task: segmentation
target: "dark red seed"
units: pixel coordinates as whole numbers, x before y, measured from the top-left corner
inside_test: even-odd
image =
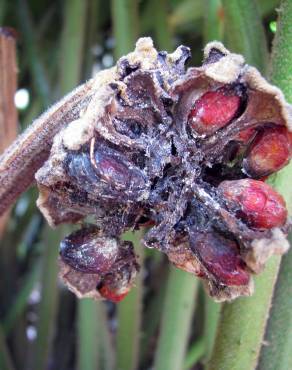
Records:
[[[212,133],[228,124],[232,120],[236,114],[239,108],[240,102],[240,97],[234,94],[227,93],[222,89],[215,91],[211,91],[207,92],[200,97],[195,103],[189,115],[189,123],[194,130],[200,134],[208,134]]]
[[[208,271],[221,283],[228,286],[239,286],[248,284],[249,280],[249,274],[244,269],[245,265],[240,255],[236,242],[225,238],[215,233],[196,233],[191,241],[191,247],[194,253],[198,255],[200,260]]]
[[[119,251],[119,247],[116,239],[112,238],[101,237],[96,228],[92,227],[93,228],[84,228],[73,233],[63,240],[60,245],[60,255],[62,260],[67,264],[76,270],[86,273],[102,274],[108,272],[118,256]]]
[[[96,150],[94,158],[95,160],[94,167],[99,176],[109,183],[119,188],[124,189],[142,189],[145,185],[145,181],[143,176],[141,172],[137,169],[130,168],[117,157],[108,155]]]
[[[244,180],[225,181],[220,184],[219,187],[223,192],[224,196],[230,201],[234,202],[239,205],[244,219],[253,227],[263,229],[268,229],[281,226],[285,223],[287,216],[287,210],[283,197],[279,194],[270,186],[264,182],[250,179],[242,179]]]
[[[262,177],[277,171],[286,165],[292,156],[292,136],[285,127],[279,127],[277,128],[269,128],[261,133],[259,133],[254,142],[247,157],[243,163],[243,167],[248,174],[252,176]]]

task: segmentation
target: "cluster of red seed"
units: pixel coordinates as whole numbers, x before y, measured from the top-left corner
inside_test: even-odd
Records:
[[[287,218],[287,211],[284,199],[270,186],[262,181],[247,178],[242,180],[222,181],[219,187],[230,207],[238,209],[237,216],[242,219],[252,228],[262,230],[283,226]],[[245,129],[238,134],[236,139],[248,146],[243,163],[243,171],[248,175],[262,180],[266,176],[277,171],[286,165],[292,156],[292,134],[283,126],[267,127],[263,130],[257,130],[253,128]],[[239,96],[222,88],[217,90],[204,93],[194,104],[189,116],[189,124],[198,136],[209,135],[229,124],[235,118],[240,108],[241,100]],[[239,255],[236,243],[212,234],[205,234],[203,240],[196,240],[196,248],[201,254],[209,271],[223,283],[227,285],[244,285],[248,283],[249,275],[244,268],[244,263]]]
[[[240,205],[242,213],[251,226],[257,228],[269,229],[273,227],[282,226],[287,218],[287,212],[284,199],[268,185],[263,182],[250,179],[225,181],[219,185],[227,199]],[[252,129],[245,130],[240,133],[239,140],[247,142],[254,137],[246,157],[243,162],[244,170],[249,174],[259,178],[270,174],[277,171],[286,165],[292,156],[292,134],[288,132],[287,127],[279,126],[266,129],[257,133]],[[235,118],[240,106],[240,97],[234,93],[225,90],[221,88],[215,91],[209,91],[202,95],[195,103],[193,108],[190,113],[189,120],[191,126],[198,134],[209,134],[225,126]]]
[[[248,175],[257,177],[258,178],[270,175],[272,173],[277,171],[286,165],[292,156],[292,133],[289,133],[286,127],[280,126],[267,128],[262,131],[255,132],[256,130],[251,128],[241,131],[237,138],[240,141],[247,142],[254,138],[249,149],[249,151],[243,163],[244,169]],[[209,91],[202,95],[194,104],[189,116],[189,122],[193,130],[201,135],[205,135],[210,134],[225,126],[233,120],[238,112],[241,101],[240,97],[234,92],[222,88],[215,91]]]

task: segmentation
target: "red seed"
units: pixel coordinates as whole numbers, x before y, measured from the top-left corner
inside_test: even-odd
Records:
[[[265,176],[277,171],[286,165],[292,156],[292,137],[286,128],[282,127],[270,128],[261,133],[259,133],[254,142],[246,159],[244,160],[243,165],[245,170],[249,175],[261,177]]]
[[[228,93],[222,89],[215,91],[211,91],[207,92],[200,97],[195,103],[189,115],[189,123],[194,130],[200,134],[210,134],[223,127],[227,124],[233,119],[237,112],[240,104],[240,97],[234,94]]]
[[[220,184],[219,187],[227,199],[234,202],[240,206],[243,217],[252,227],[263,229],[268,229],[281,226],[285,223],[287,216],[287,211],[284,199],[281,195],[277,193],[274,189],[264,182],[250,179],[242,179],[244,180],[225,181]]]
[[[236,242],[225,238],[215,233],[198,233],[194,235],[192,250],[198,255],[206,269],[221,283],[228,286],[239,286],[248,284],[249,280],[249,274],[244,269],[245,265],[240,255]]]
[[[123,292],[119,292],[115,290],[111,290],[108,286],[104,285],[102,287],[98,289],[98,290],[102,297],[110,301],[117,303],[124,299],[127,294],[128,294],[129,290],[130,289],[123,290]]]

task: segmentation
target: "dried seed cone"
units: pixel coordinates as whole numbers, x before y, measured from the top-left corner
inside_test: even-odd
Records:
[[[150,38],[138,39],[135,51],[121,58],[113,68],[99,73],[90,82],[94,90],[86,109],[80,113],[80,117],[67,125],[55,138],[48,162],[35,174],[40,191],[38,205],[52,227],[64,222],[79,222],[89,217],[94,225],[68,237],[61,246],[61,278],[79,296],[103,297],[118,302],[129,289],[138,268],[133,256],[119,241],[119,236],[126,230],[138,228],[142,225],[153,225],[143,239],[145,246],[158,249],[167,254],[172,264],[204,279],[211,295],[218,300],[230,300],[242,295],[251,295],[253,288],[252,273],[259,273],[270,256],[275,253],[284,253],[289,247],[286,237],[290,224],[283,199],[259,179],[275,171],[290,161],[291,149],[292,111],[280,90],[266,81],[255,68],[246,65],[242,56],[230,53],[221,43],[213,42],[206,46],[202,66],[185,69],[185,63],[191,54],[189,48],[181,46],[172,54],[156,51]],[[270,156],[266,161],[267,150],[264,144],[266,139],[274,143],[279,139]],[[112,249],[105,256],[103,252],[110,245]],[[286,151],[278,151],[277,145],[285,147]]]

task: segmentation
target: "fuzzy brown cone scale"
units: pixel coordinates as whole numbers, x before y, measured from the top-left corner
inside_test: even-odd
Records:
[[[94,224],[69,236],[62,242],[60,258],[62,280],[80,297],[107,298],[117,302],[125,296],[133,283],[138,267],[131,244],[119,241],[120,235],[130,229],[137,229],[146,224],[154,225],[145,235],[143,242],[146,247],[156,248],[166,254],[174,265],[204,279],[209,293],[217,300],[230,300],[239,296],[253,294],[252,273],[259,273],[270,255],[285,253],[289,246],[286,237],[291,223],[287,220],[284,201],[268,186],[257,185],[263,176],[276,171],[290,160],[291,150],[292,111],[280,90],[267,82],[255,68],[246,65],[242,56],[230,53],[221,43],[213,42],[206,46],[202,66],[185,69],[185,63],[190,55],[190,50],[182,45],[173,53],[157,52],[150,38],[138,39],[135,51],[120,59],[114,68],[98,73],[90,82],[90,95],[85,106],[55,136],[48,159],[35,175],[40,191],[38,206],[52,227],[62,223],[85,221],[89,215]],[[269,162],[261,163],[267,149],[260,139],[269,133],[281,135],[281,146],[288,149],[278,155],[275,148]],[[242,195],[228,190],[229,186],[234,188],[244,180]],[[273,214],[273,210],[277,210],[272,223],[265,222],[265,215]],[[253,197],[245,201],[246,189]],[[252,215],[253,209],[257,212],[256,217]]]

